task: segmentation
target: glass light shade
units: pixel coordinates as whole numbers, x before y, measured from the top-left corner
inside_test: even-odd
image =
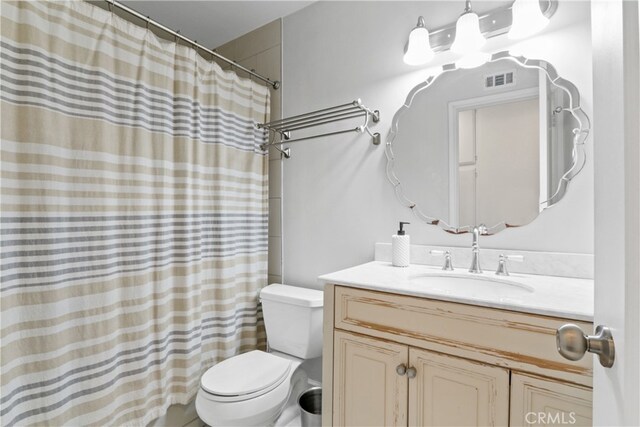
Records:
[[[476,52],[467,54],[455,62],[456,67],[463,69],[475,68],[482,65],[487,62],[490,58],[490,54],[483,52]]]
[[[426,63],[434,57],[434,53],[430,45],[428,30],[423,26],[417,26],[411,31],[403,59],[406,64],[411,65],[421,65]]]
[[[512,7],[512,25],[507,37],[511,39],[521,39],[532,35],[542,30],[549,23],[549,19],[542,14],[538,0],[515,0],[515,1]]]
[[[485,37],[481,34],[479,26],[479,19],[477,14],[473,12],[466,12],[459,17],[456,24],[456,32],[455,39],[451,47],[451,51],[465,55],[471,53],[478,52],[481,47],[486,43]]]

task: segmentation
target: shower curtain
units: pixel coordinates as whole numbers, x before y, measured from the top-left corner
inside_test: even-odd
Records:
[[[268,121],[269,91],[263,86],[244,80],[197,55],[192,48],[161,40],[148,31],[84,1],[2,1],[1,78],[1,224],[2,228],[1,281],[1,425],[86,425],[103,426],[142,425],[163,414],[169,404],[189,402],[197,392],[200,375],[215,362],[264,344],[257,294],[267,281],[267,159],[260,146],[267,138],[253,123]]]

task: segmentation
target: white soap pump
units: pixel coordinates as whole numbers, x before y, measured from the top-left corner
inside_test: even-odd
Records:
[[[411,223],[408,222],[399,222],[399,229],[396,235],[392,235],[392,265],[398,267],[405,267],[409,266],[410,260],[410,236],[404,233],[403,226]]]

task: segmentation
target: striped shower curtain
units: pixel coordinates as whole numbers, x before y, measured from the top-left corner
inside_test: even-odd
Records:
[[[242,79],[197,55],[193,49],[160,40],[150,32],[86,2],[1,1],[1,224],[2,228],[1,281],[1,425],[83,425],[104,426],[143,425],[162,414],[170,404],[190,402],[197,390],[200,376],[211,364],[264,343],[256,294],[267,282],[267,159],[260,147],[266,136],[253,125],[268,120],[269,91],[264,86]]]

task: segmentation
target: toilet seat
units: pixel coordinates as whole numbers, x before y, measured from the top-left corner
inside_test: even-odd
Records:
[[[306,374],[297,368],[301,362],[260,351],[255,351],[232,357],[210,368],[202,377],[195,404],[198,415],[202,421],[211,426],[255,426],[263,426],[272,425],[281,413],[291,394],[302,380],[306,381]]]
[[[234,402],[251,399],[261,396],[277,388],[290,374],[292,367],[292,361],[259,350],[255,350],[250,352],[238,355],[221,362],[207,370],[201,379],[201,388],[206,394],[206,399],[221,402]]]

